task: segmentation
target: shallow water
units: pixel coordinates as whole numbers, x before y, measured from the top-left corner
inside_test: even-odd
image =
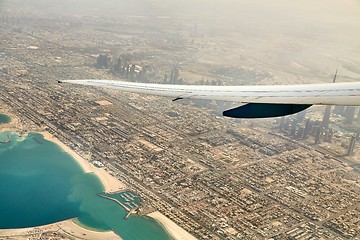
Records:
[[[33,133],[21,138],[17,133],[3,132],[0,136],[0,141],[9,137],[12,142],[0,144],[0,228],[20,228],[43,225],[71,218],[78,217],[79,221],[90,228],[102,230],[113,230],[125,240],[165,240],[172,239],[163,227],[156,221],[147,217],[133,216],[126,220],[124,218],[127,212],[115,202],[96,196],[103,191],[103,186],[97,177],[93,174],[85,174],[75,160],[55,144],[45,140],[41,134]]]

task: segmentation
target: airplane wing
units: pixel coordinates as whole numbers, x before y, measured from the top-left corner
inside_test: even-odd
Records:
[[[287,115],[299,112],[313,105],[360,105],[360,82],[344,83],[309,84],[295,85],[271,85],[237,86],[180,85],[160,84],[126,82],[111,80],[104,80],[90,79],[88,80],[60,80],[59,83],[68,83],[110,88],[131,92],[171,97],[175,100],[184,99],[200,99],[238,102],[246,105],[231,109],[223,112],[224,116],[239,118],[255,118],[274,117]]]

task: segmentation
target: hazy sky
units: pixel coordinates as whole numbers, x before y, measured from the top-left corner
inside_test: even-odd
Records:
[[[228,11],[233,12],[241,11],[245,9],[253,10],[257,9],[261,11],[265,11],[272,12],[272,11],[296,13],[308,12],[313,13],[318,12],[348,14],[348,13],[359,16],[360,4],[360,0],[344,0],[340,1],[334,0],[304,0],[300,1],[278,0],[201,0],[184,0],[180,1],[174,0],[149,0],[156,5],[161,5],[169,9],[173,9],[174,11],[186,9],[187,10],[192,9],[191,12],[202,11],[216,11],[220,13]]]
[[[15,9],[25,15],[30,14],[42,17],[46,15],[52,17],[59,15],[91,15],[111,17],[138,16],[165,16],[173,18],[172,23],[175,30],[183,28],[182,23],[183,19],[189,20],[194,24],[198,24],[199,30],[208,35],[213,30],[223,33],[225,28],[231,32],[236,32],[241,35],[228,36],[232,40],[246,47],[250,55],[260,54],[258,58],[263,58],[263,52],[272,51],[268,54],[283,61],[285,48],[289,56],[301,62],[313,61],[307,65],[322,64],[324,58],[313,58],[318,55],[324,57],[332,56],[333,64],[325,63],[323,64],[332,68],[340,62],[339,58],[344,59],[355,66],[359,66],[360,48],[360,0],[304,0],[300,1],[282,0],[100,0],[0,0],[0,10],[7,4],[16,4],[21,7]],[[283,65],[282,61],[278,64]]]
[[[74,14],[90,14],[96,11],[97,14],[109,14],[146,15],[164,15],[169,16],[188,15],[196,17],[205,16],[217,18],[231,18],[235,20],[243,20],[244,14],[251,14],[263,19],[285,19],[308,17],[319,20],[360,22],[360,0],[304,0],[300,1],[280,0],[182,0],[87,0],[0,0],[0,4],[4,2],[20,3],[23,5],[32,5],[41,10],[49,11],[51,9],[58,13],[65,11]]]
[[[121,11],[122,8],[133,7],[144,8],[148,8],[148,14],[157,9],[164,10],[164,14],[212,14],[221,15],[229,12],[234,13],[246,11],[252,11],[256,10],[261,12],[291,14],[297,14],[302,13],[326,15],[333,14],[336,16],[345,14],[360,19],[360,0],[304,0],[300,1],[280,0],[192,0],[106,0],[30,0],[0,0],[0,3],[5,2],[11,2],[34,5],[52,6],[56,7],[61,6],[71,6],[77,8],[81,6],[84,8],[111,9]]]
[[[167,16],[171,17],[186,16],[207,21],[220,22],[224,21],[228,24],[235,24],[252,21],[269,24],[290,23],[301,25],[302,22],[311,22],[315,25],[346,24],[354,27],[354,30],[359,32],[360,26],[360,0],[304,0],[300,1],[280,0],[176,0],[75,0],[0,0],[0,4],[3,2],[21,3],[21,5],[29,5],[34,7],[39,11],[57,14],[86,15],[96,15],[113,16],[132,15]]]
[[[175,14],[202,15],[212,15],[215,17],[222,17],[233,18],[234,20],[241,19],[243,13],[257,15],[258,18],[271,20],[273,18],[286,20],[286,19],[310,17],[310,18],[325,21],[347,21],[360,22],[360,0],[344,0],[340,1],[336,0],[304,0],[300,1],[280,0],[194,0],[184,0],[180,1],[174,0],[152,0],[154,5],[163,7],[168,15]]]

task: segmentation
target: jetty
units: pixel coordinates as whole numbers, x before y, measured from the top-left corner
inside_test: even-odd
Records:
[[[125,217],[125,219],[128,219],[129,218],[131,214],[135,214],[136,212],[139,208],[134,208],[130,210]]]
[[[130,208],[122,203],[118,200],[114,198],[111,198],[111,197],[100,194],[98,194],[98,196],[108,199],[117,203],[121,206],[127,211],[130,212],[131,210]]]
[[[104,195],[100,194],[97,195],[104,198],[115,202],[121,206],[128,212],[126,216],[123,218],[127,219],[131,216],[129,215],[136,213],[138,211],[139,207],[137,204],[134,203],[134,205],[136,205],[136,207],[132,207],[132,205],[127,202],[126,204],[129,206],[127,206],[117,199]]]

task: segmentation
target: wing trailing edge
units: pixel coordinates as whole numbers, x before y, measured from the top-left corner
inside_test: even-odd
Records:
[[[183,99],[191,99],[212,100],[234,102],[246,104],[223,112],[224,116],[236,118],[262,118],[275,117],[293,114],[306,109],[312,105],[347,105],[360,106],[360,82],[334,83],[310,84],[284,85],[221,86],[182,85],[159,84],[128,82],[109,80],[87,79],[83,80],[60,80],[59,83],[67,83],[98,87],[112,88],[121,91],[133,92],[143,94],[147,94],[170,97],[175,101]]]

